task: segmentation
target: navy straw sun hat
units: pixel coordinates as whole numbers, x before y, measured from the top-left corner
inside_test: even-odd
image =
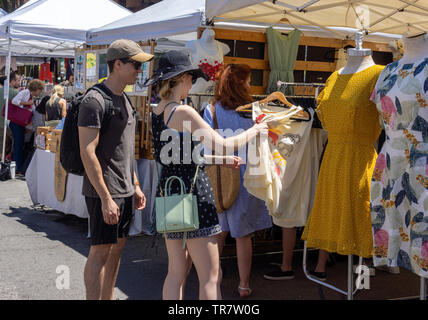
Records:
[[[153,76],[145,82],[145,86],[150,86],[155,84],[160,81],[167,80],[182,73],[187,72],[192,74],[194,80],[201,77],[207,81],[209,80],[209,76],[205,74],[202,70],[192,64],[189,57],[185,52],[173,50],[166,53],[160,57],[159,61],[159,65],[158,69],[154,72]]]

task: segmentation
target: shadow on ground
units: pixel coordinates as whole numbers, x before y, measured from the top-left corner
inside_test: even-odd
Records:
[[[168,269],[166,252],[163,239],[143,235],[130,237],[123,251],[119,273],[116,285],[131,300],[144,300],[161,299],[163,282]],[[322,289],[316,284],[306,278],[303,272],[302,265],[303,256],[300,250],[295,255],[293,263],[296,276],[294,280],[280,281],[270,281],[263,278],[264,273],[278,267],[272,265],[281,261],[281,253],[262,253],[254,255],[250,284],[254,294],[246,299],[264,300],[317,300],[321,298],[334,300],[343,299],[343,295],[326,288]],[[12,218],[36,232],[43,232],[49,240],[58,241],[86,257],[89,251],[90,243],[88,236],[87,219],[79,218],[73,215],[67,215],[38,205],[31,208],[20,208],[10,207],[10,212],[2,215]],[[359,291],[354,299],[395,299],[405,297],[414,297],[419,295],[419,278],[412,273],[402,269],[400,275],[393,275],[377,270],[376,276],[370,278],[370,289]],[[237,289],[239,282],[236,257],[222,257],[221,262],[224,273],[222,284],[222,291],[223,299],[232,300],[239,299]],[[334,265],[328,268],[328,282],[343,290],[347,291],[347,257],[336,255]],[[185,289],[185,299],[198,299],[198,279],[194,268],[192,268]],[[308,262],[309,268],[313,267],[316,257],[316,250],[309,253]]]

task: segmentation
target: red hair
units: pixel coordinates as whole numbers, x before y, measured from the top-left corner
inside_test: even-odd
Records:
[[[233,110],[240,106],[254,101],[250,94],[249,89],[245,84],[251,74],[251,70],[249,66],[245,64],[229,64],[217,74],[217,80],[214,97],[216,102],[219,102],[223,108]]]

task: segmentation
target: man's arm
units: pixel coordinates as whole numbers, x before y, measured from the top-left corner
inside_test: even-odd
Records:
[[[92,185],[101,199],[103,215],[105,223],[110,224],[117,224],[119,219],[119,209],[110,194],[103,178],[101,166],[95,152],[97,146],[99,141],[99,133],[100,129],[87,127],[79,127],[79,133],[80,155],[87,175]]]

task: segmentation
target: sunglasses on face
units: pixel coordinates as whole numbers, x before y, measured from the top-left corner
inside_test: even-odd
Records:
[[[141,69],[142,65],[142,63],[137,61],[126,59],[121,59],[120,61],[124,63],[132,63],[135,69],[136,70],[137,70]]]

